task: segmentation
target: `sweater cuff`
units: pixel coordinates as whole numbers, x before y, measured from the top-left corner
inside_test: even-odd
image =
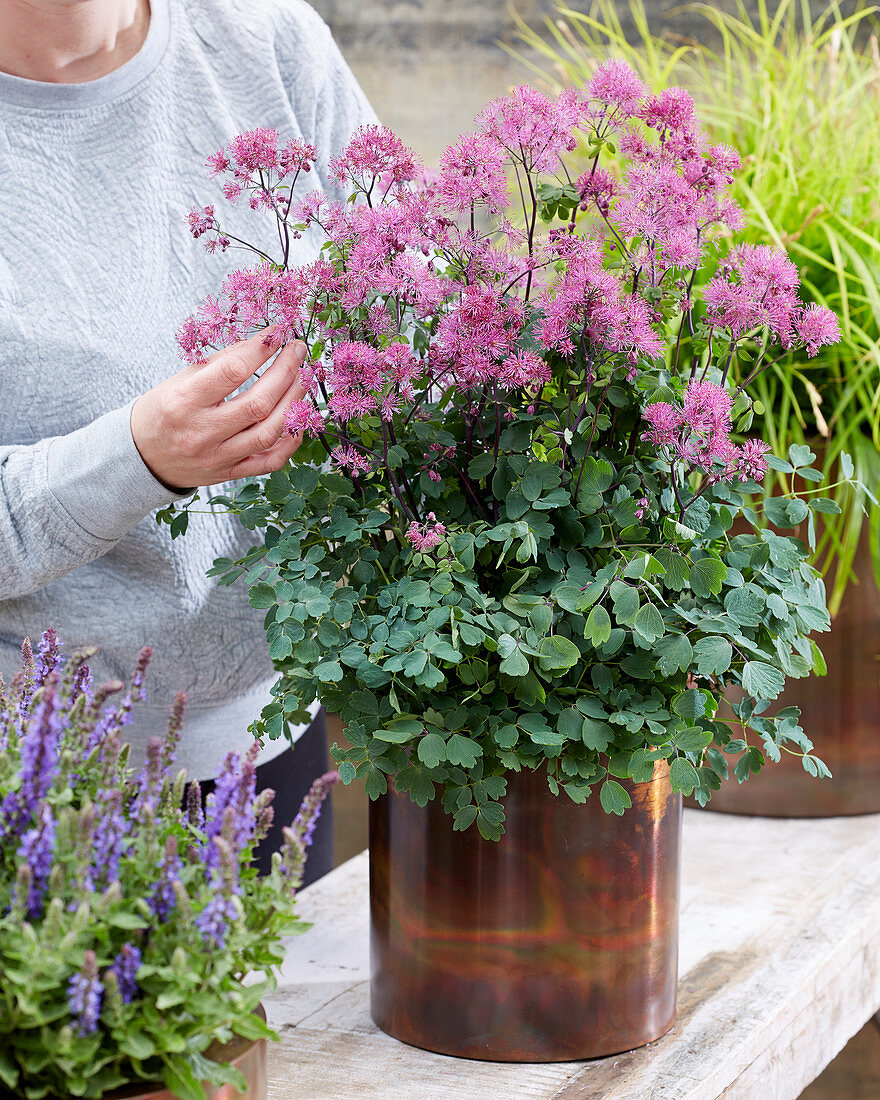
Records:
[[[135,446],[130,427],[131,402],[123,408],[114,410],[70,434],[53,439],[48,449],[47,474],[50,491],[75,523],[93,537],[115,542],[153,510],[190,496],[192,492],[177,493],[165,486],[152,475]]]

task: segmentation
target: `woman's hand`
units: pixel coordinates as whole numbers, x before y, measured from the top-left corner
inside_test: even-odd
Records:
[[[302,342],[285,346],[249,391],[226,400],[277,352],[277,344],[265,344],[266,331],[215,353],[203,363],[189,365],[139,398],[131,410],[131,431],[137,450],[154,476],[168,487],[180,491],[274,471],[284,466],[302,442],[302,435],[290,436],[283,433],[284,415],[292,401],[304,398],[306,392],[297,380],[307,349]]]

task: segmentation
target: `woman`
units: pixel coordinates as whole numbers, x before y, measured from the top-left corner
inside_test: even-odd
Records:
[[[262,126],[315,144],[322,158],[306,185],[330,189],[326,162],[373,113],[320,18],[303,0],[5,0],[0,7],[0,377],[0,673],[12,673],[22,638],[54,625],[70,647],[97,642],[96,679],[126,678],[142,644],[154,645],[149,702],[137,708],[130,732],[135,763],[142,758],[148,737],[162,732],[172,696],[181,687],[190,696],[179,758],[191,778],[213,777],[228,750],[245,751],[252,740],[246,726],[260,713],[273,679],[259,613],[249,608],[245,585],[220,588],[205,575],[216,557],[240,557],[250,543],[233,516],[194,514],[187,537],[172,542],[149,513],[196,488],[280,468],[298,445],[281,432],[283,411],[295,396],[303,345],[283,349],[248,392],[232,396],[275,353],[257,338],[220,351],[204,365],[179,370],[174,332],[187,313],[217,285],[233,256],[209,256],[186,233],[186,211],[219,198],[202,164],[236,133]],[[289,752],[278,742],[265,745],[258,760],[259,785],[277,788],[276,822],[286,824],[327,757],[320,717]],[[228,223],[237,237],[262,242],[267,224],[245,207],[229,209]],[[323,851],[313,848],[311,877],[330,866],[326,825]],[[304,234],[293,261],[313,259],[318,244]]]

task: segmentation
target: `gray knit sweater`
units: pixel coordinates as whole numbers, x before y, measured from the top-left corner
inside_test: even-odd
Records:
[[[211,776],[227,751],[248,746],[247,726],[267,700],[272,674],[262,630],[262,613],[249,608],[246,587],[221,588],[205,576],[215,557],[238,558],[255,538],[227,516],[194,515],[187,536],[173,542],[150,514],[173,497],[147,470],[133,443],[128,420],[133,399],[180,368],[174,330],[231,267],[253,258],[239,251],[211,257],[188,235],[185,214],[193,204],[215,203],[238,236],[260,243],[270,240],[267,216],[226,205],[203,168],[205,158],[241,130],[266,126],[316,144],[321,154],[318,170],[305,177],[305,190],[327,185],[327,161],[373,113],[320,18],[303,0],[151,0],[151,26],[142,50],[123,67],[96,81],[72,85],[40,83],[0,73],[0,673],[7,677],[17,668],[21,639],[54,625],[69,649],[88,643],[102,646],[93,666],[97,679],[128,678],[140,647],[151,643],[155,654],[147,681],[149,698],[129,732],[138,759],[149,736],[161,732],[175,690],[187,690],[190,699],[179,759],[193,777]],[[304,236],[295,262],[313,259],[317,242]],[[277,743],[264,750],[264,760],[284,746]]]

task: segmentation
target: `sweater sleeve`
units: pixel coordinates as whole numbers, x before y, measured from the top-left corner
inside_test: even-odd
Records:
[[[156,508],[182,498],[156,480],[142,460],[130,432],[130,405],[107,413],[89,424],[64,436],[51,437],[29,446],[0,446],[0,600],[16,598],[44,587],[72,570],[107,553],[128,530]]]

